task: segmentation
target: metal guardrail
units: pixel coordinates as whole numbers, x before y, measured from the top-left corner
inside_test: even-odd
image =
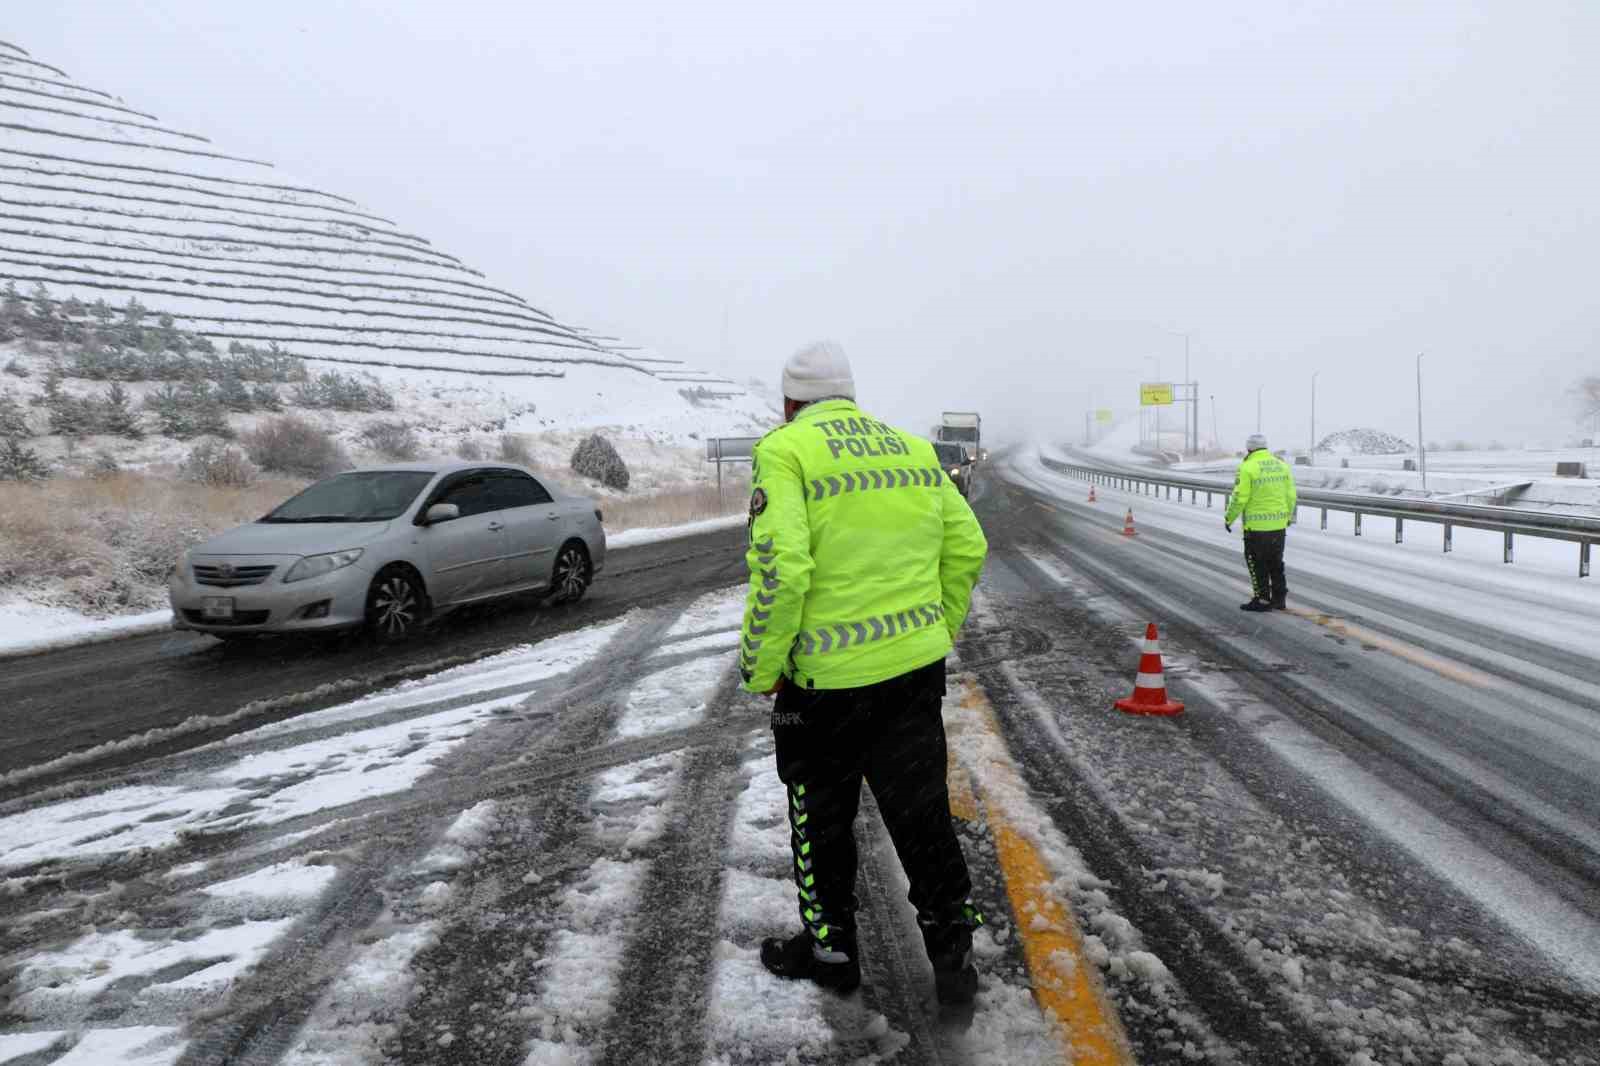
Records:
[[[1455,526],[1503,533],[1503,562],[1513,563],[1514,539],[1518,535],[1575,542],[1578,546],[1578,577],[1589,577],[1591,569],[1591,546],[1600,541],[1600,518],[1419,499],[1398,500],[1388,497],[1307,489],[1297,489],[1297,508],[1313,507],[1320,510],[1320,528],[1326,531],[1328,512],[1337,511],[1354,514],[1354,535],[1361,536],[1363,514],[1393,519],[1396,543],[1403,542],[1406,521],[1437,523],[1443,527],[1443,552],[1453,551],[1453,531]],[[1213,506],[1213,497],[1219,495],[1226,501],[1230,488],[1226,483],[1202,478],[1095,467],[1039,456],[1046,467],[1084,481],[1155,496],[1164,490],[1168,500],[1177,489],[1179,500],[1189,491],[1191,502],[1197,504],[1199,495],[1205,495],[1207,508]]]

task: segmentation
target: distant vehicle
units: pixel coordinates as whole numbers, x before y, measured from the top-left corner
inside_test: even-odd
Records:
[[[526,470],[504,463],[422,462],[364,469],[336,475],[315,483],[262,518],[209,539],[182,553],[167,581],[175,626],[228,639],[254,634],[365,628],[381,641],[398,641],[411,635],[430,617],[467,604],[523,593],[538,593],[563,603],[579,600],[603,565],[607,546],[600,511],[591,499],[554,492]]]
[[[933,447],[940,463],[963,496],[969,495],[971,484],[974,461],[970,452],[960,444],[949,442],[934,442]]]
[[[981,447],[980,433],[981,427],[981,419],[978,412],[947,411],[942,414],[935,440],[942,442],[952,442],[968,446],[976,458],[982,458],[985,454]]]

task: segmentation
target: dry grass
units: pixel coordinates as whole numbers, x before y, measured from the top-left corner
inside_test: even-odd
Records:
[[[303,481],[263,480],[242,489],[124,473],[98,478],[59,478],[33,486],[0,482],[0,593],[16,593],[29,599],[96,614],[151,608],[162,602],[164,576],[181,551],[202,538],[260,516],[303,486]]]
[[[648,496],[607,498],[599,501],[605,517],[605,526],[609,533],[638,528],[651,528],[676,525],[746,512],[749,486],[747,477],[737,479],[725,475],[722,497],[720,502],[715,484],[671,486]]]

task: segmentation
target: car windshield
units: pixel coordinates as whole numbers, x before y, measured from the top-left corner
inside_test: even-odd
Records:
[[[392,520],[402,514],[434,477],[433,473],[418,471],[377,471],[341,474],[315,483],[261,519],[265,523],[372,522]]]
[[[933,446],[940,463],[947,467],[962,465],[965,460],[963,449],[957,444],[937,443]]]

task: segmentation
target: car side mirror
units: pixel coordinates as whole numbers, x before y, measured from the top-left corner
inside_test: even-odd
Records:
[[[438,503],[429,507],[424,516],[424,525],[430,525],[460,518],[460,509],[458,505],[447,503]]]

